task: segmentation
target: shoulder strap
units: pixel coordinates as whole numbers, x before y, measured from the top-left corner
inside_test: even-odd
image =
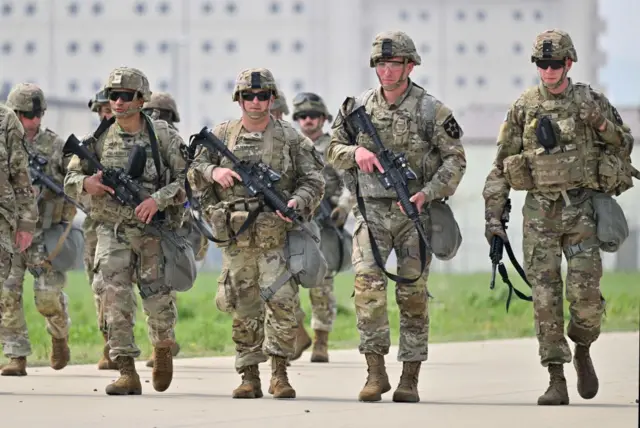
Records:
[[[426,125],[424,129],[425,135],[422,136],[426,141],[431,142],[435,133],[436,105],[436,99],[425,91],[422,98],[421,106],[421,110],[424,118],[426,122]]]
[[[143,114],[143,116],[146,122],[150,140],[151,149],[154,162],[157,173],[156,185],[156,189],[159,190],[161,186],[161,181],[162,173],[160,157],[157,138],[153,124],[151,120],[148,116]]]
[[[375,89],[371,88],[369,88],[359,96],[355,99],[355,104],[353,108],[354,110],[359,107],[362,106],[366,106],[366,105],[369,100],[373,95],[375,91]]]
[[[230,151],[233,151],[240,133],[242,129],[242,121],[238,121],[232,125],[229,130],[229,123],[226,124],[223,134],[223,138],[222,140],[227,146]],[[227,138],[227,133],[228,134],[228,141]]]

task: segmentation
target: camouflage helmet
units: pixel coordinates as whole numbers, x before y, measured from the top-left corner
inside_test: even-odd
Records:
[[[277,97],[273,104],[272,103],[271,111],[279,111],[283,113],[284,115],[288,115],[290,112],[287,103],[286,98],[282,91],[278,90],[277,93]]]
[[[372,45],[372,49],[370,59],[370,67],[374,67],[376,62],[383,58],[401,57],[406,58],[417,65],[421,65],[421,58],[418,53],[412,39],[405,33],[401,31],[386,31],[377,34]]]
[[[319,113],[325,116],[330,123],[333,119],[332,115],[329,112],[322,98],[317,94],[309,92],[303,92],[298,94],[297,94],[293,100],[293,119],[297,120],[298,114],[306,112],[314,112]]]
[[[578,62],[577,54],[572,40],[567,32],[560,30],[554,29],[542,32],[537,36],[532,49],[531,62],[544,59],[562,59],[569,58],[574,62]]]
[[[255,89],[266,89],[271,90],[276,98],[277,100],[279,98],[279,94],[273,74],[268,69],[262,68],[252,68],[241,71],[236,80],[232,98],[233,101],[238,101],[240,92]]]
[[[143,109],[156,109],[170,111],[173,117],[171,122],[180,122],[180,117],[178,112],[177,105],[174,99],[169,93],[165,92],[154,92],[151,96],[149,101],[143,105]]]
[[[136,68],[126,67],[119,67],[111,71],[104,89],[107,93],[113,89],[128,89],[137,91],[142,97],[145,102],[149,101],[152,93],[150,89],[149,82],[145,74]]]
[[[106,92],[103,88],[103,90],[98,91],[94,96],[88,103],[88,107],[90,108],[92,112],[99,112],[100,106],[108,103],[109,101],[106,94]]]
[[[12,88],[8,95],[6,105],[11,109],[15,111],[26,112],[44,112],[47,108],[47,103],[42,89],[33,83],[19,83]]]

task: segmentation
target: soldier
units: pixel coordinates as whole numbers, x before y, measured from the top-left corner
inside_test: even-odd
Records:
[[[185,199],[184,187],[186,160],[180,136],[163,121],[151,121],[141,112],[144,101],[148,101],[151,94],[146,76],[139,70],[127,67],[119,67],[110,72],[105,89],[115,116],[115,123],[99,136],[87,140],[88,148],[106,167],[125,168],[131,151],[135,145],[145,147],[147,154],[147,165],[141,177],[134,179],[152,195],[133,210],[116,202],[109,194],[114,190],[101,183],[102,172],[92,173],[87,162],[73,155],[65,181],[65,193],[79,197],[85,194],[91,195],[91,217],[98,223],[97,232],[98,238],[95,261],[94,292],[100,296],[101,308],[108,330],[109,357],[119,365],[120,377],[105,388],[108,395],[141,394],[141,384],[133,361],[141,353],[134,340],[133,326],[136,309],[136,300],[132,285],[132,278],[136,278],[147,320],[150,340],[154,347],[153,386],[156,391],[164,391],[171,385],[173,371],[171,347],[175,344],[174,329],[177,317],[177,311],[165,275],[165,261],[160,238],[144,232],[144,226],[160,211],[166,227],[177,228],[181,224]],[[160,165],[156,168],[154,157],[158,158]]]
[[[260,287],[268,287],[287,270],[284,252],[286,232],[291,228],[290,220],[267,207],[261,207],[257,198],[249,198],[239,176],[230,166],[230,160],[204,150],[199,152],[189,173],[189,179],[195,188],[203,191],[203,205],[211,218],[212,225],[218,239],[224,240],[234,235],[249,216],[249,211],[261,210],[252,226],[232,241],[221,244],[223,257],[223,270],[218,281],[219,293],[216,300],[219,309],[234,313],[232,337],[236,345],[236,371],[242,375],[242,384],[231,394],[235,398],[261,398],[262,394],[258,365],[271,357],[272,373],[269,391],[276,398],[295,398],[296,393],[289,383],[286,367],[287,359],[293,357],[296,335],[295,307],[299,286],[290,278],[265,305],[259,295]],[[323,195],[322,161],[312,142],[293,128],[290,123],[270,117],[269,108],[278,95],[274,77],[268,69],[246,69],[238,75],[232,98],[242,109],[241,119],[225,122],[215,127],[213,132],[240,159],[250,161],[262,161],[282,175],[276,187],[290,197],[288,204],[308,219],[318,205]],[[221,289],[225,298],[219,298]]]
[[[0,174],[0,184],[2,191],[0,202],[4,215],[0,216],[0,281],[2,285],[3,297],[5,293],[5,281],[9,276],[12,263],[12,254],[24,253],[31,245],[36,226],[38,216],[37,207],[32,189],[30,176],[27,171],[28,165],[24,149],[21,143],[24,137],[24,129],[19,119],[11,108],[0,104],[0,158],[0,162],[6,167]],[[26,362],[18,364],[20,356],[16,356],[16,361],[8,364],[14,368],[13,372],[26,374]],[[36,115],[32,108],[21,113],[34,120]],[[0,301],[0,312],[3,318],[6,308],[3,301]],[[9,316],[15,315],[9,312]],[[11,370],[7,369],[9,375]]]
[[[314,331],[314,336],[311,362],[328,362],[328,336],[336,316],[336,301],[334,293],[334,286],[333,273],[329,271],[320,286],[309,290],[312,309],[311,327]],[[318,152],[324,156],[327,147],[331,139],[331,134],[323,132],[323,127],[326,121],[332,122],[332,118],[322,98],[313,93],[299,93],[293,100],[293,120],[298,122],[302,133],[313,142]],[[325,165],[323,172],[325,183],[325,197],[333,210],[331,216],[337,228],[343,227],[351,207],[350,194],[343,184],[341,175],[330,165]],[[305,349],[311,345],[311,340],[304,327],[305,312],[298,305],[297,316],[299,324],[297,332],[296,351],[293,360],[297,359]]]
[[[58,225],[63,224],[65,229],[70,229],[76,213],[76,207],[45,188],[39,190],[37,200],[39,216],[32,244],[24,254],[14,254],[9,278],[4,282],[2,290],[2,337],[5,354],[11,361],[2,368],[1,375],[20,376],[26,375],[27,356],[32,353],[23,307],[23,286],[26,269],[34,276],[34,295],[36,308],[45,317],[47,332],[51,335],[52,341],[50,364],[53,369],[60,370],[66,366],[70,358],[68,340],[70,320],[68,312],[68,299],[63,290],[66,284],[66,273],[59,271],[52,266],[50,258],[51,248],[47,249],[46,235],[55,230]],[[6,105],[16,113],[25,131],[22,149],[43,157],[48,162],[43,167],[44,172],[55,181],[62,183],[67,170],[67,161],[63,157],[62,149],[65,143],[57,134],[41,125],[41,120],[47,108],[44,92],[37,86],[30,83],[21,83],[13,87],[8,96]]]
[[[363,201],[367,218],[357,209],[352,260],[355,273],[355,299],[357,324],[361,339],[359,349],[365,355],[368,368],[366,384],[359,395],[359,401],[380,401],[381,395],[391,389],[383,358],[389,352],[390,340],[387,310],[387,280],[381,266],[376,263],[373,252],[377,248],[384,264],[392,249],[397,255],[398,275],[404,278],[418,278],[413,282],[398,282],[396,286],[396,300],[400,310],[400,336],[398,360],[403,362],[402,376],[392,399],[397,402],[418,402],[419,398],[417,386],[421,362],[427,360],[429,324],[427,280],[432,254],[427,250],[423,260],[418,253],[420,238],[412,222],[401,209],[394,189],[385,189],[374,172],[383,170],[374,152],[375,147],[370,138],[346,125],[345,118],[356,106],[351,99],[346,99],[333,125],[333,135],[327,151],[327,161],[339,170],[348,170],[344,178],[349,190]],[[428,221],[425,204],[453,195],[466,169],[466,157],[460,140],[462,132],[451,110],[408,78],[414,67],[422,62],[411,38],[401,31],[389,31],[376,34],[370,58],[370,67],[374,68],[380,84],[380,88],[368,90],[354,102],[365,107],[384,145],[395,153],[404,152],[418,179],[409,181],[411,200],[420,212],[423,223]],[[360,196],[356,191],[354,179],[358,183]]]
[[[283,119],[283,116],[289,114],[289,110],[286,99],[284,93],[280,90],[278,90],[278,96],[273,103],[270,111],[274,118],[279,119]]]
[[[590,346],[599,336],[604,303],[598,286],[602,275],[602,262],[597,243],[593,204],[590,196],[593,191],[605,191],[607,177],[598,174],[605,151],[613,151],[633,140],[628,127],[624,126],[620,116],[604,95],[593,90],[587,85],[572,81],[567,75],[578,55],[569,34],[559,30],[549,30],[537,35],[530,60],[535,63],[540,77],[540,84],[525,91],[508,110],[497,139],[498,151],[484,187],[486,234],[489,243],[494,235],[507,240],[500,218],[510,190],[528,190],[523,211],[523,249],[526,275],[532,287],[535,324],[542,366],[548,368],[551,383],[545,393],[537,399],[539,405],[567,405],[569,400],[563,365],[572,361],[572,355],[564,334],[563,302],[563,284],[561,274],[561,255],[564,251],[568,266],[566,285],[571,319],[566,333],[575,344],[574,363],[578,378],[578,392],[585,400],[594,397],[598,390],[598,381],[589,353]],[[545,147],[537,138],[539,126],[550,118],[557,147]],[[613,171],[609,176],[618,177],[617,172]]]
[[[97,242],[97,234],[96,232],[97,224],[91,217],[89,213],[87,213],[83,222],[83,228],[85,240],[84,253],[84,264],[86,273],[90,284],[93,284],[94,270],[94,261]],[[98,325],[104,339],[103,354],[97,365],[99,370],[118,370],[117,364],[110,359],[109,354],[110,349],[108,343],[107,326],[100,309],[101,306],[99,293],[94,295],[98,319]],[[110,119],[113,115],[109,101],[104,90],[101,90],[95,94],[94,98],[89,101],[88,106],[92,111],[98,114],[99,120]],[[89,209],[91,205],[91,197],[87,194],[83,200],[83,205]]]

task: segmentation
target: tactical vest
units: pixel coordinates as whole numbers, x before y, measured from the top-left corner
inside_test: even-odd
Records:
[[[396,153],[404,152],[411,168],[417,174],[417,179],[409,181],[409,190],[411,194],[420,192],[434,171],[424,171],[424,163],[430,152],[435,120],[435,114],[436,100],[418,85],[412,84],[410,92],[397,109],[392,111],[376,105],[373,89],[368,90],[357,99],[354,109],[363,104],[379,136],[386,148]],[[367,174],[357,168],[357,178],[360,189],[360,193],[363,198],[398,198],[394,189],[384,189],[376,174]],[[375,154],[378,150],[370,137],[362,133],[358,133],[356,140],[357,144],[366,148]],[[348,189],[353,192],[352,185]]]
[[[325,182],[325,189],[324,197],[327,198],[339,197],[341,192],[342,184],[342,180],[341,176],[336,169],[325,161],[325,164],[322,172]],[[316,149],[324,158],[326,155],[326,149],[331,139],[330,134],[323,134],[318,140],[313,143]],[[335,207],[334,201],[332,200],[332,206]]]

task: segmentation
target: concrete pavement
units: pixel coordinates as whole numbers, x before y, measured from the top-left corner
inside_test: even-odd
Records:
[[[553,408],[536,406],[537,397],[547,388],[547,372],[538,363],[536,341],[528,339],[430,345],[430,360],[423,367],[420,377],[420,404],[392,403],[392,391],[384,395],[382,403],[358,403],[357,395],[366,378],[366,366],[363,358],[355,351],[332,351],[330,364],[310,364],[308,351],[290,367],[290,380],[299,398],[288,401],[274,400],[267,392],[270,370],[267,364],[260,365],[265,398],[254,400],[232,400],[230,394],[240,381],[233,369],[233,357],[176,359],[173,383],[167,392],[159,393],[154,391],[150,382],[152,372],[140,361],[137,366],[143,382],[143,396],[109,397],[104,392],[105,387],[118,373],[98,371],[94,365],[70,366],[58,372],[46,367],[28,368],[28,376],[20,378],[0,377],[0,407],[5,425],[32,427],[133,427],[137,428],[164,427],[317,427],[328,428],[351,427],[389,427],[394,424],[406,427],[444,427],[537,428],[548,427],[611,428],[638,427],[638,421],[639,335],[635,333],[604,334],[591,350],[600,380],[600,392],[593,400],[584,400],[577,394],[575,370],[571,364],[565,366],[569,388],[571,405]],[[393,351],[386,361],[393,389],[397,384],[401,369]]]

